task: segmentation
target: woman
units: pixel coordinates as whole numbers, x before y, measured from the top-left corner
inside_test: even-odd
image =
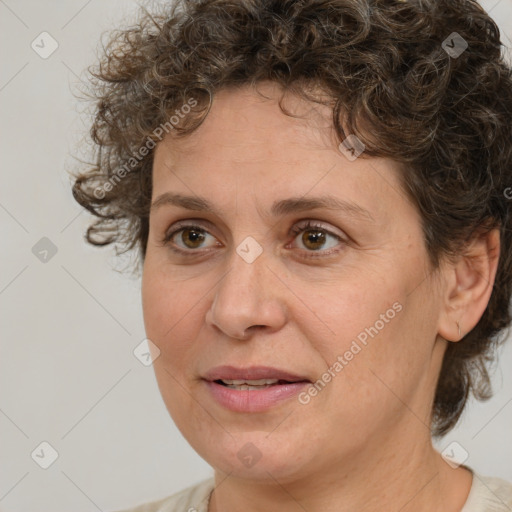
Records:
[[[397,1],[343,0],[263,1],[196,0],[179,2],[162,15],[143,14],[139,24],[114,35],[95,74],[98,100],[92,135],[98,149],[95,166],[76,178],[74,198],[98,217],[86,236],[95,245],[115,243],[141,251],[144,320],[158,384],[168,411],[188,442],[215,469],[215,478],[133,511],[414,511],[475,512],[512,510],[512,484],[479,474],[455,460],[460,445],[442,455],[433,448],[432,438],[446,434],[457,423],[470,393],[485,399],[489,381],[485,365],[511,321],[508,305],[512,291],[512,239],[510,208],[512,83],[510,70],[502,59],[498,27],[475,1],[448,0]]]

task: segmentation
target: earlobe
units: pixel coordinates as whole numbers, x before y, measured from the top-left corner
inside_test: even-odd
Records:
[[[446,340],[455,342],[459,341],[475,327],[485,311],[491,295],[497,270],[500,251],[500,230],[496,228],[487,232],[474,237],[456,263],[447,263],[445,271],[447,273],[445,281],[444,302],[440,315],[438,333]]]

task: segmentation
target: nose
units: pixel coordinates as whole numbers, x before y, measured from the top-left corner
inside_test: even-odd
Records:
[[[287,311],[285,305],[285,287],[268,265],[268,261],[264,253],[251,263],[246,262],[234,250],[230,267],[217,285],[213,301],[206,315],[206,324],[220,331],[231,338],[242,340],[247,340],[256,332],[264,330],[271,332],[277,331],[285,325],[287,318]]]

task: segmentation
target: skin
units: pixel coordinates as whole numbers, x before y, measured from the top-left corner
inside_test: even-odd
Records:
[[[401,190],[398,165],[390,159],[360,157],[350,162],[338,149],[327,108],[310,104],[289,94],[284,104],[300,117],[285,116],[278,108],[279,89],[267,82],[258,86],[267,99],[250,87],[218,92],[206,120],[195,132],[181,139],[169,134],[156,149],[153,173],[153,203],[166,192],[206,197],[219,212],[194,211],[166,203],[152,209],[142,285],[143,309],[147,336],[161,351],[153,366],[166,407],[189,444],[215,469],[216,487],[210,503],[209,512],[278,510],[283,511],[460,511],[469,493],[472,477],[466,468],[452,469],[432,447],[429,425],[435,386],[447,343],[456,342],[478,323],[489,299],[496,270],[499,239],[496,231],[473,241],[464,257],[432,271],[425,248],[419,213]],[[227,410],[213,400],[200,376],[215,365],[274,366],[316,381],[344,354],[362,331],[373,325],[397,302],[402,308],[307,405],[292,398],[262,413],[241,413]],[[359,205],[371,215],[358,217],[347,212],[324,208],[270,217],[267,213],[275,200],[328,195]],[[288,230],[311,219],[343,240],[328,234],[319,249]],[[179,221],[191,220],[207,231],[199,247],[182,231],[166,244],[161,242]],[[235,250],[248,235],[258,242],[264,252],[249,264]],[[252,467],[245,467],[236,454],[250,441],[262,456]],[[172,246],[188,251],[184,256],[172,252]],[[457,321],[463,332],[459,337]]]

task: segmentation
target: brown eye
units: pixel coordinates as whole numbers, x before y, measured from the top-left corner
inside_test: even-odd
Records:
[[[203,243],[206,238],[202,230],[194,228],[186,228],[181,230],[181,240],[186,247],[190,249],[194,249],[199,247]]]
[[[304,246],[309,249],[314,250],[318,250],[322,248],[326,241],[326,235],[323,231],[315,229],[310,229],[303,232],[301,239]]]
[[[336,246],[343,245],[344,241],[342,237],[334,233],[320,225],[316,225],[308,221],[306,224],[298,225],[294,227],[291,231],[297,241],[298,247],[305,252],[313,253],[316,252],[324,254],[333,252],[332,250],[336,248]]]
[[[199,249],[209,249],[220,245],[216,238],[205,229],[196,225],[184,225],[182,224],[177,226],[173,231],[166,234],[162,242],[173,250],[184,253],[189,252],[193,252],[200,253]],[[211,240],[208,246],[208,238],[212,239]]]

